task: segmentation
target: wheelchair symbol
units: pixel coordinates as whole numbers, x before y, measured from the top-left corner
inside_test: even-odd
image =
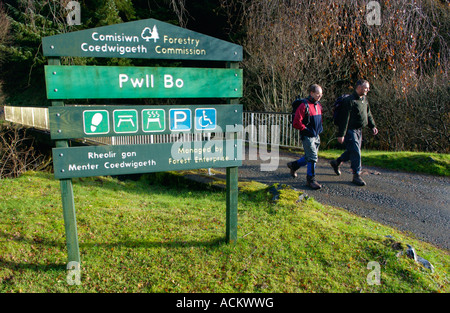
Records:
[[[211,130],[216,128],[216,109],[212,108],[208,108],[204,109],[203,108],[199,109],[196,109],[195,112],[196,130]]]

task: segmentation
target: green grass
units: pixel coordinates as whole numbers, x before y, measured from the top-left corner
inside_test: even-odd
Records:
[[[238,209],[238,240],[236,244],[225,244],[225,191],[197,188],[182,182],[168,183],[167,177],[154,176],[134,182],[101,177],[73,180],[81,261],[81,285],[68,285],[66,265],[67,259],[59,183],[51,174],[30,172],[16,179],[0,180],[0,292],[219,292],[289,292],[449,292],[449,253],[390,228],[339,209],[321,205],[311,198],[297,202],[299,192],[285,188],[281,190],[280,200],[274,203],[266,185],[255,183],[240,186]],[[397,256],[399,244],[404,248],[406,244],[411,244],[419,255],[430,261],[435,267],[434,274],[404,255]],[[373,269],[366,269],[371,260],[381,265],[381,285],[368,285],[367,277]]]
[[[443,176],[450,176],[450,154],[445,154],[421,152],[394,152],[376,151],[362,150],[362,161],[363,165],[374,166],[390,169],[404,171],[428,174]],[[331,159],[339,157],[342,154],[343,150],[324,150],[319,152],[320,157]]]

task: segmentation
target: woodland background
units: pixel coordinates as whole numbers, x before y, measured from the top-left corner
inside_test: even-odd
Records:
[[[365,77],[371,84],[369,101],[380,132],[376,137],[366,135],[365,148],[395,151],[408,150],[450,153],[450,87],[449,82],[450,4],[449,0],[378,0],[381,10],[380,25],[371,25],[366,18],[372,12],[366,8],[368,1],[338,0],[195,0],[79,0],[81,7],[81,25],[69,26],[66,21],[68,0],[1,0],[0,5],[0,105],[49,106],[45,93],[43,67],[46,63],[41,47],[41,37],[78,30],[142,19],[153,18],[242,45],[244,49],[244,59],[240,67],[244,69],[244,94],[242,101],[245,110],[277,112],[290,112],[291,101],[299,94],[306,97],[306,88],[314,82],[323,86],[324,127],[322,141],[328,145],[334,143],[335,129],[331,121],[331,106],[335,98],[344,93],[349,93],[357,79]],[[143,65],[142,60],[114,59],[65,58],[63,63],[71,64]],[[166,62],[155,60],[151,66],[164,66]]]

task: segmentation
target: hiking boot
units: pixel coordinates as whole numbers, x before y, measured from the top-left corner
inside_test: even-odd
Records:
[[[341,175],[341,173],[339,169],[339,167],[340,163],[336,160],[332,160],[330,163],[330,164],[337,176]]]
[[[365,186],[366,184],[364,180],[362,180],[359,174],[355,174],[353,175],[353,179],[352,183],[358,186]]]
[[[290,173],[293,178],[296,178],[297,176],[297,175],[296,171],[300,168],[297,163],[298,162],[289,162],[288,164],[287,162],[287,166],[290,170]]]
[[[316,190],[321,189],[322,186],[316,181],[314,176],[307,176],[307,186],[308,186],[313,189]]]

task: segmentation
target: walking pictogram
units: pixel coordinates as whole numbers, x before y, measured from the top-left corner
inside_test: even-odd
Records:
[[[83,112],[83,125],[85,134],[105,134],[109,133],[110,129],[109,124],[109,114],[107,110],[87,110]]]

